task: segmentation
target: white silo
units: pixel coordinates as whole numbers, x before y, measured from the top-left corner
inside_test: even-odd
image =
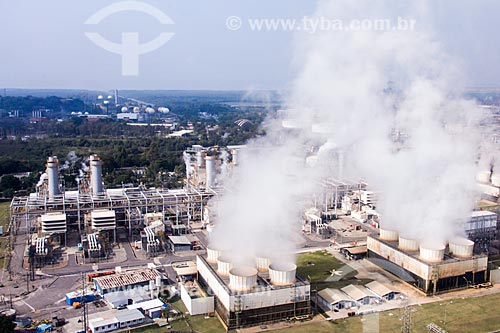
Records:
[[[48,178],[48,194],[51,199],[55,196],[59,194],[60,194],[59,185],[59,177],[58,172],[59,164],[57,156],[50,156],[47,161],[46,170]]]
[[[238,267],[232,268],[229,272],[230,281],[229,286],[232,290],[237,291],[248,291],[255,287],[257,283],[257,269],[253,267],[247,266]]]
[[[458,258],[470,258],[473,256],[474,242],[468,239],[464,238],[456,238],[449,241],[449,253]]]
[[[296,277],[296,272],[297,266],[292,263],[282,263],[274,264],[274,263],[269,266],[269,274],[272,285],[285,286],[295,283]]]
[[[215,156],[207,156],[205,157],[206,171],[206,187],[214,187],[215,185],[216,171],[216,160]]]
[[[95,154],[94,155],[90,155],[90,169],[91,183],[90,185],[92,190],[92,194],[94,195],[98,195],[102,193],[103,192],[102,171],[102,162],[100,158]]]
[[[392,241],[398,241],[399,237],[398,231],[394,230],[387,229],[383,228],[380,228],[380,239],[382,240],[394,242]]]
[[[441,244],[420,244],[420,248],[419,246],[420,252],[420,259],[421,259],[428,262],[441,262],[444,258],[444,254],[446,246]]]

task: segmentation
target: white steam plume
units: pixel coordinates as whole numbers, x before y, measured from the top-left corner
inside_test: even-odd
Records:
[[[478,133],[479,113],[474,103],[463,98],[459,66],[443,52],[427,25],[425,8],[413,8],[394,1],[350,1],[337,0],[319,2],[316,18],[332,18],[347,23],[354,19],[390,19],[397,23],[396,14],[408,20],[416,20],[414,30],[370,30],[318,31],[298,37],[296,55],[300,70],[292,84],[287,100],[291,110],[288,117],[303,128],[294,132],[283,131],[275,119],[267,123],[267,135],[252,142],[241,155],[242,165],[227,183],[230,190],[223,197],[219,207],[217,224],[211,242],[240,258],[247,258],[259,251],[271,254],[294,249],[289,233],[292,225],[298,221],[301,207],[298,202],[315,191],[315,180],[333,176],[331,165],[339,167],[332,154],[323,153],[334,148],[344,161],[343,174],[352,180],[362,176],[380,194],[377,209],[382,215],[382,226],[399,230],[403,235],[440,244],[463,232],[459,224],[469,218],[475,194],[476,155],[480,137]],[[318,135],[311,132],[311,125],[321,123],[331,129],[322,131],[321,139],[324,145],[318,157],[323,160],[312,169],[302,165],[284,170],[283,165],[297,159],[304,162],[309,146],[318,141]],[[394,140],[393,131],[408,134],[399,143]]]

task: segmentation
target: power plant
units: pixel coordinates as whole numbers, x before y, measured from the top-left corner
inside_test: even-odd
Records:
[[[198,273],[195,283],[202,291],[203,298],[198,294],[190,296],[189,289],[185,284],[181,286],[181,295],[185,304],[191,309],[191,314],[196,314],[196,309],[206,311],[212,309],[216,314],[227,330],[269,323],[287,319],[306,317],[311,314],[310,295],[311,291],[309,282],[301,280],[296,274],[296,264],[281,262],[272,263],[268,258],[260,257],[255,259],[255,263],[237,263],[220,251],[208,248],[206,256],[197,256],[196,263]],[[197,308],[191,305],[195,300],[199,303]]]

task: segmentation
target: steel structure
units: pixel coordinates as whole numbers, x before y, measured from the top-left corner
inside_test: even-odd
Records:
[[[125,223],[128,224],[129,234],[132,230],[132,219],[133,213],[139,211],[144,214],[150,212],[163,212],[163,219],[171,217],[174,224],[181,224],[181,217],[186,217],[188,225],[193,220],[201,220],[204,208],[210,198],[217,195],[216,190],[208,188],[197,188],[189,185],[182,189],[169,190],[165,189],[145,189],[141,188],[125,189],[110,189],[98,196],[76,191],[68,191],[50,198],[46,196],[35,193],[28,196],[13,197],[10,207],[10,224],[9,229],[15,233],[24,230],[31,232],[37,217],[52,212],[66,213],[68,217],[68,226],[76,226],[80,233],[85,232],[85,215],[96,209],[111,209],[124,214]]]

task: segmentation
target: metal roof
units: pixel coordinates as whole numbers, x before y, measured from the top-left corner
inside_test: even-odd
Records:
[[[392,292],[399,292],[395,290],[393,290],[389,288],[383,284],[377,281],[373,281],[369,283],[365,285],[365,286],[376,294],[381,297],[385,296],[391,293]]]
[[[368,289],[363,286],[357,285],[351,285],[353,284],[341,288],[341,290],[353,299],[357,301],[358,301],[366,297],[369,297],[378,298],[375,294],[371,293]]]
[[[485,210],[480,210],[478,211],[473,211],[471,215],[472,217],[485,216],[496,216],[497,214],[493,212]]]
[[[120,310],[120,311],[116,313],[115,317],[120,323],[130,321],[142,319],[146,318],[145,317],[139,310],[135,309],[132,309],[128,310]]]
[[[191,241],[185,236],[170,236],[168,237],[171,242],[176,245],[191,245]]]
[[[197,273],[197,267],[195,262],[193,261],[186,261],[184,262],[180,262],[174,263],[173,262],[172,267],[178,276],[191,275],[193,275]]]
[[[155,299],[154,299],[142,302],[132,304],[132,305],[127,306],[128,309],[137,309],[141,308],[145,311],[157,308],[161,308],[165,305],[162,301],[157,298]]]
[[[367,253],[367,246],[365,245],[363,246],[359,246],[355,247],[345,248],[345,250],[349,252],[349,253],[353,255]]]
[[[327,301],[328,303],[333,304],[343,301],[355,302],[353,299],[343,292],[337,289],[327,288],[318,292],[318,295]]]
[[[117,288],[130,285],[146,282],[154,280],[158,277],[161,277],[160,273],[156,270],[151,268],[146,268],[130,271],[104,276],[94,278],[93,281],[98,284],[101,288],[105,290],[113,288]]]

